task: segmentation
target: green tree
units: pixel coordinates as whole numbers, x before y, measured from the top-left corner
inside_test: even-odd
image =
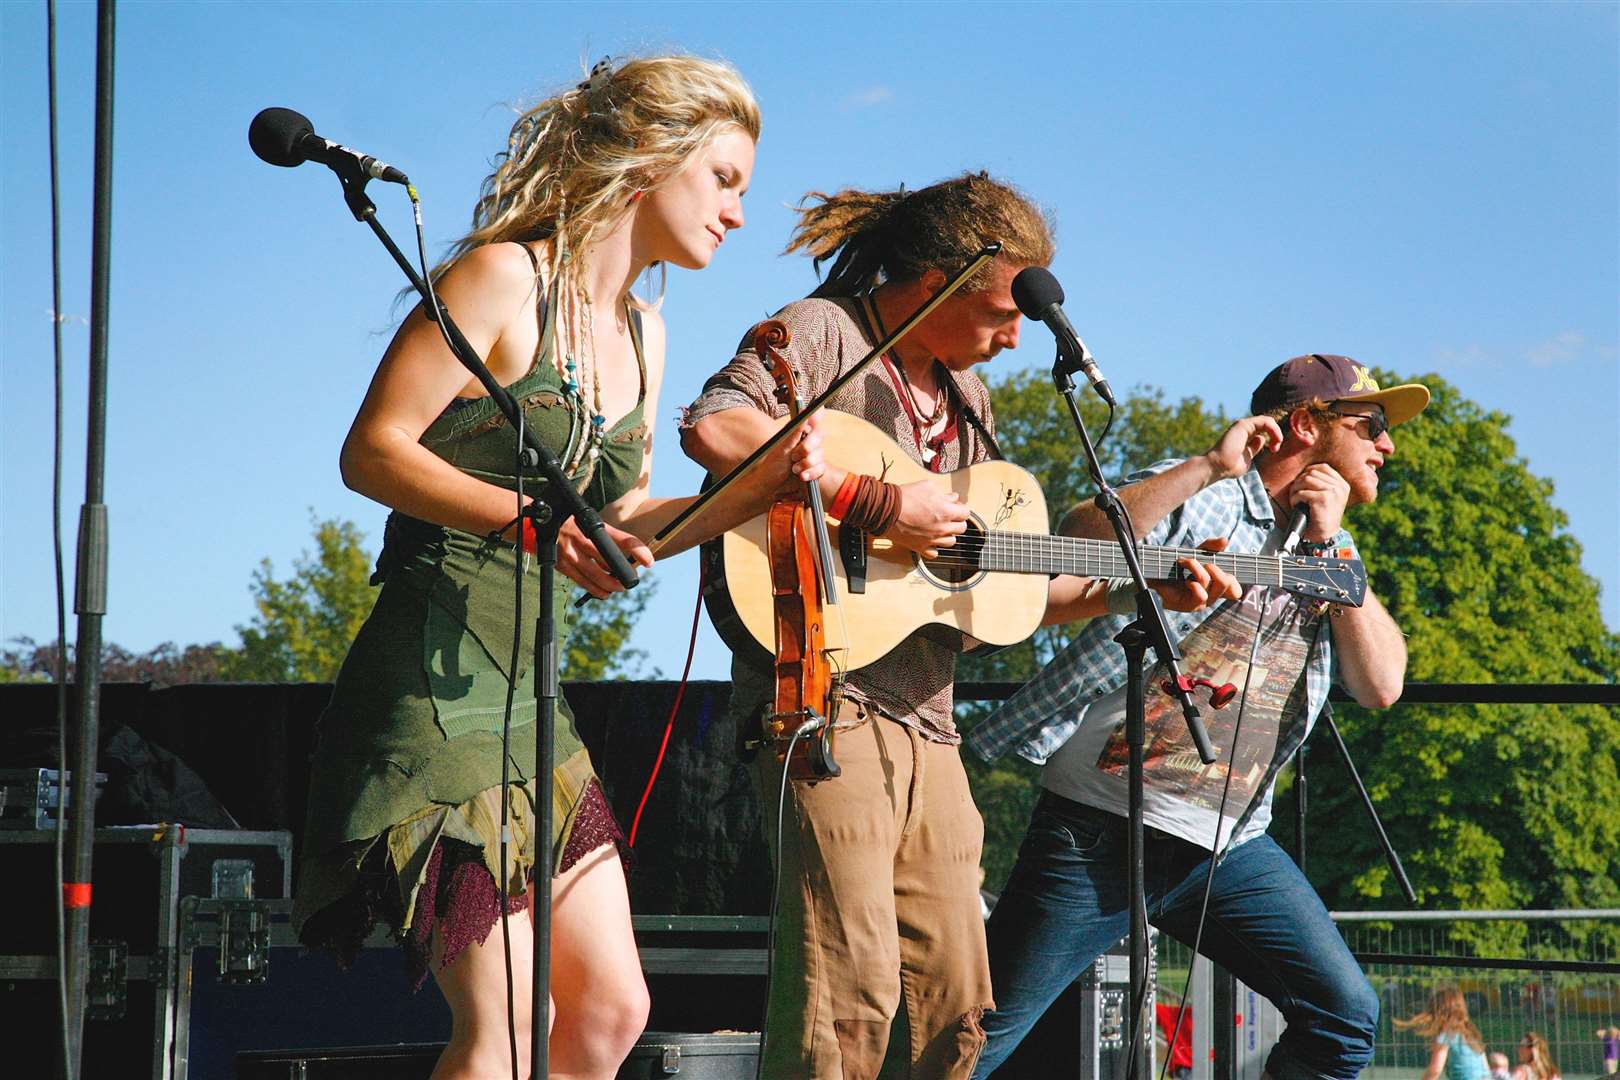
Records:
[[[568,681],[589,681],[613,679],[659,678],[661,673],[657,668],[645,669],[646,651],[628,646],[633,625],[641,616],[656,587],[656,581],[650,573],[643,571],[641,583],[633,590],[613,594],[605,600],[594,600],[574,610],[562,663],[561,678]]]
[[[116,643],[106,642],[102,650],[102,679],[106,682],[149,682],[161,685],[220,681],[222,668],[229,651],[222,643],[196,644],[181,647],[172,642],[165,642],[144,653],[135,653]],[[57,666],[57,650],[55,641],[40,644],[30,637],[20,636],[9,641],[10,647],[0,651],[0,684],[11,682],[55,682]],[[66,645],[68,681],[75,679],[74,644]]]
[[[272,562],[265,558],[253,573],[250,588],[257,613],[249,624],[236,627],[242,644],[225,659],[224,676],[232,680],[270,682],[324,682],[333,680],[349,646],[374,603],[374,591],[368,583],[372,559],[362,546],[363,536],[353,523],[339,519],[317,519],[311,514],[315,551],[303,551],[293,564],[294,574],[286,580],[277,580]]]

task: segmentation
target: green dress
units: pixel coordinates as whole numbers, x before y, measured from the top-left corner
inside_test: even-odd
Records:
[[[398,887],[397,902],[368,913],[398,919],[397,932],[407,931],[433,848],[444,837],[481,848],[482,860],[508,897],[523,896],[534,859],[531,773],[535,759],[534,609],[539,573],[534,557],[523,556],[527,606],[518,630],[516,678],[508,677],[514,646],[514,578],[519,549],[509,543],[418,520],[396,511],[389,516],[374,583],[383,582],[377,602],[348,652],[318,730],[293,923],[301,938],[313,915],[354,896],[379,869]],[[470,476],[514,491],[515,433],[493,400],[458,399],[421,435],[420,443]],[[508,388],[541,441],[565,463],[590,422],[575,395],[567,393],[553,358],[555,329],[543,297],[536,304],[541,330],[532,369]],[[629,313],[642,392],[633,410],[606,431],[594,468],[583,462],[572,476],[589,504],[600,509],[629,491],[639,477],[644,453],[646,374],[638,313]],[[554,742],[552,869],[555,873],[594,773],[565,701],[559,701]],[[508,801],[513,834],[507,867],[498,865],[502,725],[509,683],[514,684]],[[552,600],[560,633],[565,636],[575,585],[559,572]],[[524,491],[540,497],[542,481],[529,476]]]

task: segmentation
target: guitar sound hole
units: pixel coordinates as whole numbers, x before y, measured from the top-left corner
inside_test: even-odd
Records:
[[[984,548],[985,536],[983,528],[975,518],[970,518],[965,532],[957,537],[955,545],[940,550],[939,558],[923,560],[929,574],[950,585],[959,585],[977,576],[980,572],[980,556]]]

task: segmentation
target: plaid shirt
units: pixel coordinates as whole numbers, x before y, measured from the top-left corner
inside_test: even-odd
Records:
[[[1035,764],[1042,764],[1076,732],[1087,705],[1119,689],[1127,679],[1124,651],[1113,639],[1135,615],[1108,615],[1093,618],[1053,660],[999,709],[965,735],[964,744],[988,762],[998,759],[1011,750]],[[1145,537],[1145,544],[1189,548],[1208,538],[1226,537],[1228,553],[1259,553],[1278,526],[1270,497],[1256,470],[1240,477],[1220,481],[1198,492],[1157,524]],[[1330,632],[1319,635],[1306,669],[1308,723],[1313,723],[1326,701],[1334,671]],[[1172,634],[1180,641],[1218,609],[1213,605],[1196,612],[1166,612]],[[1180,459],[1165,460],[1127,478],[1129,484],[1178,465]],[[1333,541],[1333,547],[1354,547],[1349,534],[1341,530]]]

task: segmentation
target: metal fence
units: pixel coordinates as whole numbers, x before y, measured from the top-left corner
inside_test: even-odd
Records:
[[[1373,1065],[1362,1075],[1369,1080],[1410,1080],[1421,1075],[1430,1056],[1426,1039],[1393,1026],[1395,1017],[1411,1017],[1423,1009],[1433,988],[1447,984],[1460,988],[1489,1051],[1505,1054],[1510,1068],[1517,1064],[1516,1046],[1527,1030],[1543,1033],[1564,1080],[1586,1080],[1605,1074],[1598,1029],[1620,1025],[1620,909],[1565,911],[1337,912],[1332,915],[1378,994],[1381,1008]],[[1160,938],[1160,990],[1178,994],[1186,975],[1189,949],[1176,941]]]

